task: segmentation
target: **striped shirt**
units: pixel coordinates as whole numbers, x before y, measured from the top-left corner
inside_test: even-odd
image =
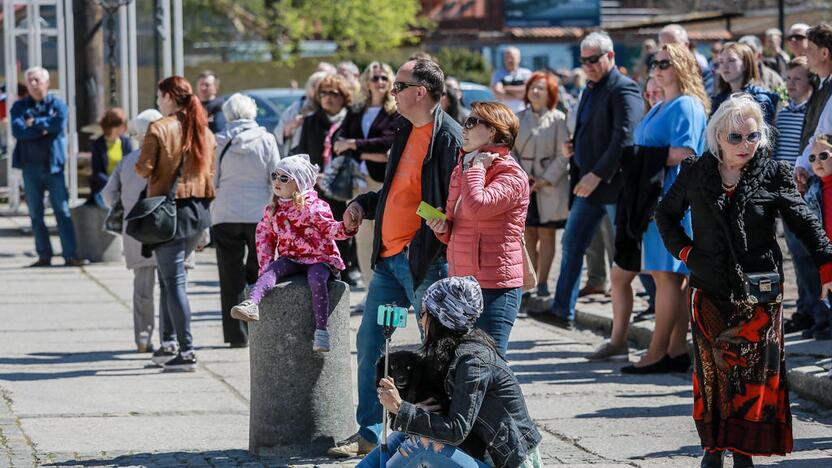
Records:
[[[800,146],[803,124],[808,101],[798,105],[790,100],[788,105],[780,110],[776,117],[775,124],[778,132],[776,140],[775,160],[787,161],[793,168],[797,159],[800,155]]]

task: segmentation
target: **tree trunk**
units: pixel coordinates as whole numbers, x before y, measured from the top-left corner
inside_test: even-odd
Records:
[[[102,22],[103,13],[102,8],[95,2],[87,0],[73,0],[74,16],[76,63],[76,112],[79,134],[79,151],[89,151],[91,147],[90,133],[83,130],[85,126],[96,123],[104,110],[104,57],[103,26]]]

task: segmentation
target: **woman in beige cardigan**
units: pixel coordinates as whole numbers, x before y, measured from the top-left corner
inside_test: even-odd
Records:
[[[564,227],[569,207],[568,159],[563,152],[563,145],[569,138],[565,114],[555,108],[558,101],[558,79],[550,72],[535,72],[527,82],[525,100],[527,108],[519,113],[520,129],[513,152],[529,176],[532,193],[526,223],[525,239],[528,251],[535,266],[539,281],[537,295],[543,297],[550,295],[547,282],[556,247],[555,240],[556,230]]]

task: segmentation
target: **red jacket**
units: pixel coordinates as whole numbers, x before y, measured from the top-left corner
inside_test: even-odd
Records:
[[[475,276],[483,289],[514,288],[523,286],[523,267],[524,263],[522,241],[524,232],[530,192],[527,174],[510,154],[507,147],[494,148],[482,148],[483,152],[498,152],[502,155],[493,161],[489,168],[473,167],[463,171],[463,155],[452,173],[446,210],[449,228],[445,234],[437,234],[438,238],[448,246],[449,276]]]

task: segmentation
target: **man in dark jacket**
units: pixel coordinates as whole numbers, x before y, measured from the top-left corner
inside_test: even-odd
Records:
[[[24,77],[29,95],[15,102],[10,111],[12,133],[16,140],[12,158],[13,167],[22,170],[24,187],[38,258],[31,267],[50,266],[53,253],[47,228],[44,221],[44,196],[47,191],[56,219],[66,266],[80,266],[89,262],[76,259],[76,238],[69,207],[68,194],[64,177],[64,166],[66,161],[64,128],[67,120],[67,108],[65,103],[48,93],[49,83],[49,72],[41,67],[32,67],[25,72]]]
[[[383,328],[377,325],[377,312],[380,305],[412,306],[419,314],[423,294],[428,286],[447,275],[447,262],[442,244],[416,213],[417,207],[421,201],[440,208],[446,205],[451,173],[462,147],[461,127],[456,121],[440,109],[438,105],[444,86],[444,73],[434,61],[422,59],[407,62],[397,72],[393,88],[399,112],[402,116],[391,150],[383,188],[378,192],[368,192],[355,199],[348,207],[344,215],[344,221],[350,231],[356,229],[363,219],[375,220],[372,262],[374,273],[369,286],[362,321],[357,334],[358,366],[358,406],[357,411],[358,433],[338,444],[328,452],[336,456],[352,456],[369,453],[378,442],[382,420],[382,409],[377,397],[375,373],[376,363],[382,353],[384,341]]]
[[[622,185],[620,166],[623,157],[633,149],[633,132],[642,117],[643,103],[638,84],[619,73],[615,64],[612,41],[606,33],[596,32],[588,35],[581,43],[581,63],[589,81],[577,110],[577,120],[574,135],[574,154],[571,158],[570,175],[574,196],[564,233],[562,260],[552,310],[535,316],[563,327],[571,327],[585,252],[606,213],[614,225],[616,205]]]
[[[208,115],[208,125],[212,133],[216,134],[224,130],[227,124],[226,119],[222,111],[222,106],[224,99],[218,96],[218,92],[220,83],[219,79],[213,71],[205,70],[199,76],[197,86],[197,94]]]

